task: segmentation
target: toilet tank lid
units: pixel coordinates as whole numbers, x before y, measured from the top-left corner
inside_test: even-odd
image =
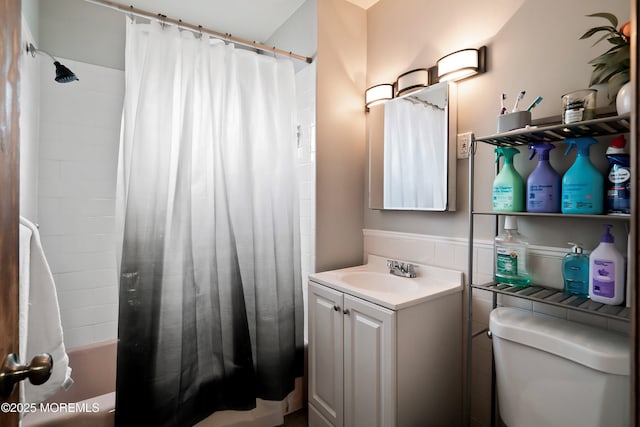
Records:
[[[492,334],[502,339],[508,340],[545,351],[603,372],[621,375],[630,375],[630,350],[628,337],[620,333],[605,330],[582,324],[526,310],[508,307],[499,307],[490,313],[490,329]]]

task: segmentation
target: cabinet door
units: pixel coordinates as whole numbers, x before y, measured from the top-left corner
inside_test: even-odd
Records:
[[[313,282],[309,282],[308,310],[309,322],[308,326],[309,352],[309,399],[314,408],[319,412],[335,427],[342,427],[343,421],[343,294],[339,292]]]
[[[396,317],[395,312],[357,298],[345,294],[344,299],[345,314],[344,371],[344,412],[345,426],[362,427],[391,427],[396,425]]]

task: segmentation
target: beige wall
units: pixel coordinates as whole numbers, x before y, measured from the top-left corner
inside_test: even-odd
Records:
[[[587,62],[607,49],[605,42],[592,47],[593,40],[578,40],[589,27],[605,24],[605,20],[585,17],[586,14],[606,11],[616,14],[621,21],[629,18],[629,0],[493,0],[486,2],[467,0],[450,0],[445,7],[434,7],[434,3],[416,0],[381,0],[367,12],[367,86],[394,81],[397,75],[413,68],[431,66],[444,54],[466,47],[488,46],[488,73],[458,83],[458,132],[472,131],[478,136],[494,133],[500,93],[507,93],[510,107],[520,89],[526,89],[525,104],[540,94],[545,99],[533,112],[534,119],[560,114],[560,98],[563,93],[588,86],[591,69]],[[457,209],[456,213],[387,212],[365,209],[364,228],[411,232],[444,236],[465,237],[467,233],[468,189],[468,160],[457,160]],[[481,207],[489,210],[494,167],[492,149],[483,144],[476,157],[475,192]],[[536,236],[536,244],[562,246],[576,237],[576,233],[548,232],[551,223],[521,221],[521,232]],[[475,223],[481,237],[489,238],[494,234],[491,219]],[[517,164],[525,178],[536,163],[527,161],[528,153],[519,155]],[[560,150],[554,150],[552,161],[562,173],[568,164],[560,160]],[[582,239],[588,248],[597,245],[598,235]],[[608,102],[603,92],[599,98],[599,106],[606,106]],[[587,233],[592,223],[577,222]]]
[[[533,112],[533,119],[560,115],[560,96],[566,92],[587,87],[591,71],[588,61],[608,49],[604,42],[592,48],[593,40],[578,40],[588,28],[606,24],[603,20],[584,16],[596,12],[612,12],[622,21],[629,19],[629,0],[524,0],[512,1],[492,0],[481,2],[470,0],[449,0],[445,8],[420,0],[382,0],[367,11],[367,86],[394,81],[397,75],[414,68],[431,66],[444,54],[463,48],[488,45],[487,73],[461,82],[458,87],[458,133],[471,131],[480,136],[495,133],[495,120],[500,107],[499,96],[503,92],[509,95],[508,106],[512,106],[518,91],[526,89],[525,105],[538,95],[545,99]],[[364,199],[364,228],[432,235],[436,241],[466,242],[468,230],[468,197],[469,191],[468,160],[457,160],[457,211],[446,213],[381,211],[369,210]],[[519,218],[519,228],[533,245],[567,247],[566,242],[578,239],[589,249],[597,245],[602,226],[587,220],[563,221]],[[489,426],[491,370],[491,342],[485,338],[479,337],[473,341],[471,420],[473,426]],[[475,158],[474,188],[477,208],[490,210],[492,184],[495,168],[493,148],[482,143]],[[476,268],[491,272],[490,242],[494,234],[493,217],[486,217],[475,220],[476,242],[485,245],[484,257],[478,248]],[[491,295],[473,292],[474,330],[486,328],[492,305]],[[439,248],[435,253],[435,265],[453,263],[459,258],[465,261],[450,267],[457,268],[467,262],[464,253]],[[516,160],[516,166],[525,178],[536,164],[527,160],[529,151],[525,148]],[[562,174],[576,156],[564,159],[558,149],[552,152],[551,162]],[[395,247],[396,258],[417,259],[425,256],[425,249],[412,245],[411,250],[420,254],[408,254]],[[623,252],[626,244],[626,230],[616,224],[616,243]],[[605,143],[592,151],[592,158],[600,157],[598,164],[602,170],[607,166],[604,156]],[[606,91],[600,90],[598,106],[607,106]],[[370,114],[367,125],[368,130],[376,127]],[[501,11],[501,15],[492,15],[495,10]],[[521,304],[520,300],[512,300],[512,304]],[[587,323],[587,319],[570,319]]]
[[[365,177],[364,165],[366,161],[364,99],[366,68],[366,11],[343,0],[319,0],[318,5],[317,107],[316,234],[316,272],[362,263],[362,238]]]

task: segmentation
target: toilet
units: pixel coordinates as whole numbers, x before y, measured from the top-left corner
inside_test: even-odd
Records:
[[[629,426],[630,372],[630,353],[628,336],[621,334],[517,308],[501,307],[490,312],[490,330],[492,334],[497,383],[499,412],[504,423],[509,427],[578,427]]]

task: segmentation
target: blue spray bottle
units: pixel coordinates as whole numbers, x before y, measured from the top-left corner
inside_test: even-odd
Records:
[[[527,180],[527,212],[547,212],[551,213],[560,212],[561,178],[549,163],[549,151],[556,147],[548,142],[533,143],[528,146],[532,150],[529,161],[538,153],[538,164],[529,176]]]
[[[578,138],[566,139],[565,141],[569,146],[565,153],[566,156],[576,146],[578,150],[578,154],[574,163],[567,171],[562,180],[562,213],[569,214],[591,214],[598,215],[603,213],[604,185],[604,179],[603,174],[590,162],[590,146],[598,142],[590,137],[582,137]]]

